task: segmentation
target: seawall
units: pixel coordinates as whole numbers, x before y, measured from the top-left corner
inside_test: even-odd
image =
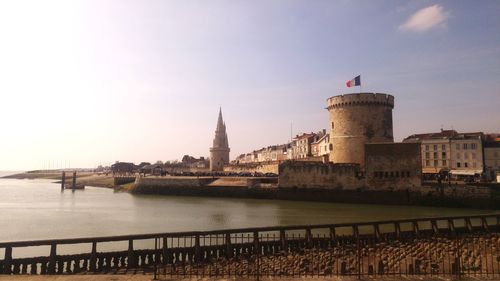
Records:
[[[352,190],[309,188],[292,188],[260,187],[239,185],[225,186],[212,185],[213,179],[174,179],[156,179],[137,182],[132,190],[133,193],[142,194],[152,194],[176,196],[220,197],[283,200],[325,202],[350,203],[375,204],[400,205],[415,205],[462,208],[493,209],[500,209],[500,198],[492,196],[481,196],[473,197],[458,195],[453,195],[441,193],[438,189],[430,187],[423,190],[417,191],[396,190],[392,191],[386,190],[377,191],[373,190]]]

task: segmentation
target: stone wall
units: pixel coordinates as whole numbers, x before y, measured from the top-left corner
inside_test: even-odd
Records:
[[[228,164],[224,165],[224,171],[227,172],[233,172],[237,173],[244,172],[248,172],[252,173],[256,172],[265,174],[266,173],[273,173],[278,174],[279,170],[278,169],[279,161],[275,161],[271,162],[256,163],[238,164]]]
[[[364,187],[364,179],[362,178],[359,164],[339,164],[315,162],[285,161],[279,165],[279,188],[311,188],[334,189],[345,189],[350,190],[362,188]]]
[[[420,143],[379,143],[377,144],[365,144],[365,164],[366,186],[372,189],[382,189],[389,190],[413,188],[420,187],[422,173]]]

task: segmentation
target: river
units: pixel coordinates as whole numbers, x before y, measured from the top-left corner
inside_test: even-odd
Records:
[[[61,192],[59,185],[50,180],[32,180],[0,179],[0,241],[11,241],[119,235],[161,232],[167,232],[283,225],[337,223],[430,216],[467,215],[489,212],[484,210],[429,207],[328,203],[228,198],[212,198],[144,195],[134,195],[105,188],[89,187],[83,190]]]

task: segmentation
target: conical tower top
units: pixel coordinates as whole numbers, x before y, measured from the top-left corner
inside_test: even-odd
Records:
[[[219,113],[217,123],[217,127],[215,131],[215,136],[213,141],[213,145],[210,149],[210,171],[222,171],[225,164],[229,163],[229,155],[230,149],[228,145],[228,140],[225,123],[222,116],[222,111],[220,106]]]

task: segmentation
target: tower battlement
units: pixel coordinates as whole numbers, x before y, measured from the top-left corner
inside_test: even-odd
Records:
[[[394,97],[391,95],[383,93],[350,93],[346,94],[334,96],[327,99],[327,109],[338,107],[348,106],[355,105],[368,105],[372,104],[377,105],[383,105],[388,106],[392,108],[394,107]]]

